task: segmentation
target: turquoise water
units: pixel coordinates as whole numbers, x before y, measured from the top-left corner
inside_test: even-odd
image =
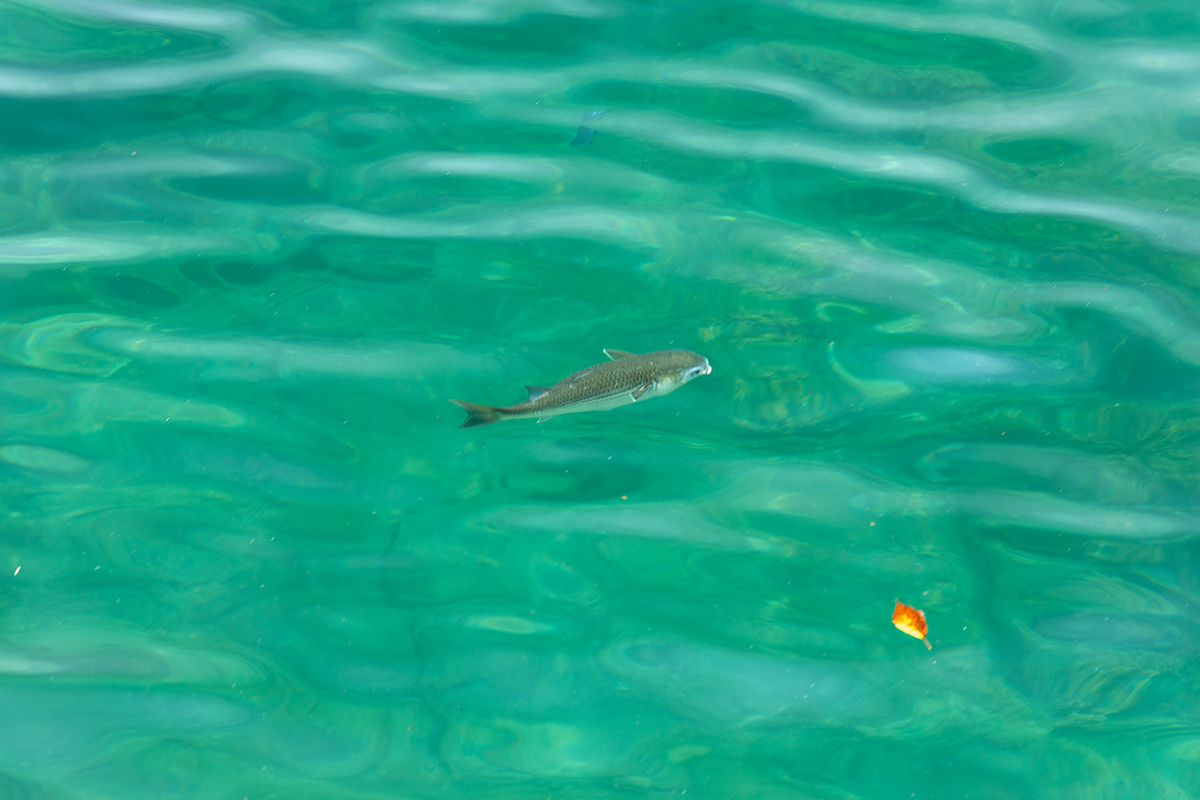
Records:
[[[1192,4],[1150,0],[637,3],[614,0],[274,0],[186,5],[135,0],[11,0],[0,6],[0,462],[4,519],[0,564],[0,797],[18,799],[694,798],[807,800],[1188,798],[1200,792],[1200,669],[1197,664],[1200,421],[1200,16]],[[465,430],[448,396],[501,405],[603,359],[602,347],[645,352],[675,346],[704,353],[714,371],[666,397],[620,410]],[[896,599],[926,611],[932,651],[890,624]]]

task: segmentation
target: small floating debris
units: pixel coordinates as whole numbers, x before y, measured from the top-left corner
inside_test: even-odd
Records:
[[[897,601],[892,617],[892,621],[896,628],[909,635],[922,640],[925,644],[928,650],[932,650],[932,646],[926,637],[928,628],[924,612],[913,607]]]
[[[581,117],[584,122],[589,121],[598,120],[608,113],[608,108],[603,110],[595,110],[587,112]]]

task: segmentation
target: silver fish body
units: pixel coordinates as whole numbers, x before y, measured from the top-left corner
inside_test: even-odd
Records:
[[[698,376],[710,374],[711,368],[706,358],[688,350],[664,350],[639,355],[624,351],[605,349],[605,353],[611,360],[580,371],[549,387],[527,386],[529,397],[527,401],[504,407],[493,407],[457,400],[449,400],[467,411],[468,415],[461,428],[474,427],[508,419],[537,418],[541,420],[565,414],[611,409],[667,394]]]

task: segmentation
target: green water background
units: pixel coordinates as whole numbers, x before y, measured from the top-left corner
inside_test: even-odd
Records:
[[[139,0],[12,0],[0,6],[0,797],[18,799],[702,798],[810,800],[1188,798],[1200,791],[1196,535],[1200,370],[1200,16],[1190,2],[1053,2],[620,2],[616,0],[162,3]],[[616,411],[463,431],[447,396],[503,404],[601,359],[601,349],[697,349],[714,371],[668,397]],[[890,626],[896,598],[926,610],[933,651]],[[579,126],[595,129],[590,144],[571,146]]]

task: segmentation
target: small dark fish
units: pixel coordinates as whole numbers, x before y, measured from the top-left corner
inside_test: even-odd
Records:
[[[582,146],[590,143],[594,137],[596,132],[594,129],[584,126],[580,126],[574,138],[570,144],[573,146]]]
[[[587,112],[582,116],[582,121],[593,121],[601,118],[608,112],[607,108],[603,110],[595,110]]]
[[[527,386],[529,397],[527,401],[506,407],[492,407],[453,399],[449,401],[467,410],[468,417],[461,427],[468,428],[508,419],[537,418],[541,420],[564,414],[615,408],[669,393],[698,376],[710,374],[711,368],[706,358],[689,350],[658,351],[640,355],[606,348],[605,353],[611,360],[588,368],[574,374],[550,387]]]

